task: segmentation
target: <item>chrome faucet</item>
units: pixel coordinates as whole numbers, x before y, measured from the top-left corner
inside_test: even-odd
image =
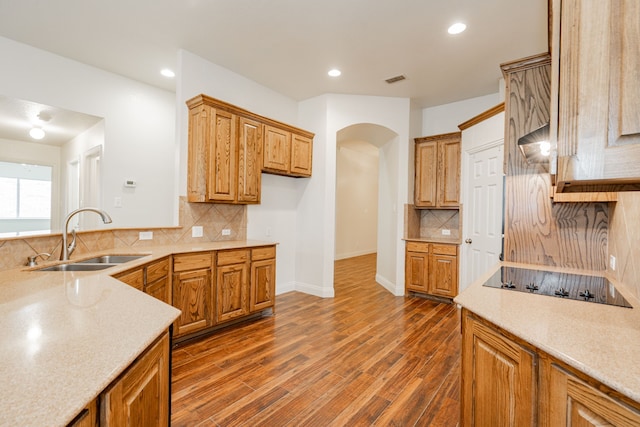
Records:
[[[102,220],[105,224],[111,223],[112,221],[111,217],[104,211],[97,208],[87,207],[83,208],[80,208],[69,213],[65,219],[63,228],[62,239],[63,237],[60,260],[67,261],[74,250],[76,246],[76,233],[75,229],[71,231],[72,237],[72,242],[69,244],[67,244],[68,238],[68,226],[71,218],[75,215],[81,212],[88,211],[95,212],[101,216]]]

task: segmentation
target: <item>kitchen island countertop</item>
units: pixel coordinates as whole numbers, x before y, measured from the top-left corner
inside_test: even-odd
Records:
[[[64,426],[115,379],[159,336],[174,322],[180,311],[111,277],[117,273],[172,254],[270,245],[274,243],[254,241],[226,241],[158,247],[150,247],[139,250],[115,249],[79,256],[77,260],[105,254],[145,254],[142,258],[99,271],[89,272],[44,272],[35,270],[58,262],[43,264],[34,268],[26,267],[0,272],[0,376],[0,426]]]
[[[603,275],[603,272],[589,272],[534,265],[503,262],[496,265],[457,296],[454,302],[510,333],[528,342],[539,349],[577,369],[633,400],[640,403],[640,301],[623,285],[607,276],[634,308],[627,308],[518,292],[482,286],[500,267],[505,266],[591,275]]]

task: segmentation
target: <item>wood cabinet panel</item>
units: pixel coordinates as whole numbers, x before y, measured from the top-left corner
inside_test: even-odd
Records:
[[[175,324],[175,336],[179,336],[200,330],[213,325],[212,311],[212,278],[211,267],[192,271],[183,271],[174,273],[173,280],[173,305],[182,311]]]
[[[153,262],[145,266],[145,283],[151,283],[157,280],[164,278],[168,276],[170,271],[170,261],[169,256],[158,261]]]
[[[243,249],[241,250],[235,250],[217,251],[217,265],[220,266],[234,264],[244,263],[250,260],[250,251]]]
[[[276,256],[276,246],[269,246],[267,247],[263,247],[255,248],[251,249],[251,260],[254,261],[275,258]]]
[[[557,128],[557,192],[590,191],[592,187],[596,191],[640,190],[640,170],[637,166],[640,160],[640,115],[638,111],[638,99],[640,95],[640,81],[637,76],[640,60],[637,49],[637,42],[640,38],[640,4],[635,0],[603,1],[569,0],[555,0],[554,13],[560,13],[559,31],[554,31],[554,63],[558,63],[554,70],[553,81],[557,88],[558,113],[551,125]]]
[[[461,132],[423,137],[415,139],[415,170],[414,193],[414,205],[418,208],[459,208]]]
[[[174,255],[173,262],[173,272],[178,272],[199,269],[211,268],[213,264],[212,260],[212,256],[210,252],[200,252],[202,253],[186,254],[180,254]]]
[[[583,381],[556,365],[552,363],[550,375],[550,394],[549,399],[550,409],[548,413],[550,426],[584,427],[589,426],[597,427],[606,426],[624,426],[628,427],[640,425],[640,412],[603,393],[591,385]]]
[[[272,126],[265,126],[264,135],[263,170],[286,174],[290,171],[291,141],[291,132],[286,131]]]
[[[536,401],[537,395],[536,368],[536,355],[532,350],[524,347],[476,320],[465,310],[463,314],[462,381],[462,413],[461,426],[536,426]]]
[[[422,252],[407,252],[405,262],[405,286],[407,291],[412,291],[428,293],[429,289],[429,254]]]
[[[430,294],[452,298],[457,295],[458,283],[458,261],[456,255],[441,255],[433,253],[430,258],[430,278],[428,291]]]
[[[312,160],[313,142],[312,138],[307,137],[293,133],[291,137],[290,173],[293,175],[302,176],[311,176],[312,172]]]
[[[119,273],[113,276],[117,279],[141,291],[145,290],[144,289],[144,267],[136,267],[136,268]]]
[[[172,302],[170,278],[168,275],[149,283],[145,283],[144,292],[154,297],[159,300],[171,305]]]
[[[261,179],[263,139],[263,125],[258,121],[249,119],[245,117],[240,117],[238,121],[239,122],[238,155],[237,182],[237,202],[256,203],[260,203],[261,185]]]
[[[97,401],[93,400],[86,408],[67,425],[67,427],[98,427],[98,415]]]
[[[248,274],[248,266],[246,262],[241,264],[225,265],[217,268],[217,278],[216,282],[217,300],[217,322],[219,323],[243,316],[249,313],[249,304],[248,293],[249,289]]]
[[[100,425],[104,427],[113,426],[169,426],[169,372],[170,366],[169,357],[169,336],[166,332],[156,343],[133,363],[101,396]]]
[[[416,161],[415,170],[415,192],[414,203],[416,207],[433,207],[437,206],[437,161],[438,157],[437,152],[437,141],[433,141],[416,144],[416,150],[415,157]]]
[[[254,261],[251,264],[250,308],[250,312],[255,312],[275,306],[275,259],[262,259],[264,260]]]

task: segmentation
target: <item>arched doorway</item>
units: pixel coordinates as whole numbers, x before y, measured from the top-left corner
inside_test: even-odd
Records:
[[[376,252],[377,256],[376,281],[393,293],[395,292],[397,229],[397,183],[400,172],[398,168],[399,143],[397,133],[383,126],[369,123],[359,123],[340,129],[336,135],[336,176],[335,245],[334,249],[335,259],[341,259]]]

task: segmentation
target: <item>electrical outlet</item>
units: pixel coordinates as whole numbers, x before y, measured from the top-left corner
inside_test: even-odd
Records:
[[[451,235],[451,231],[448,229],[442,229],[441,231],[442,235],[446,235],[447,236]]]
[[[153,233],[152,231],[149,231],[145,232],[140,232],[139,235],[139,240],[152,240],[153,238]]]
[[[612,271],[615,271],[616,269],[616,258],[614,255],[610,255],[610,258],[609,265]]]
[[[229,229],[223,229],[222,232],[222,236],[230,236],[231,234],[231,230]]]
[[[272,231],[270,227],[267,227],[265,231],[265,235],[266,237],[270,237],[272,233]]]
[[[192,229],[192,237],[203,237],[203,226],[193,226]]]

